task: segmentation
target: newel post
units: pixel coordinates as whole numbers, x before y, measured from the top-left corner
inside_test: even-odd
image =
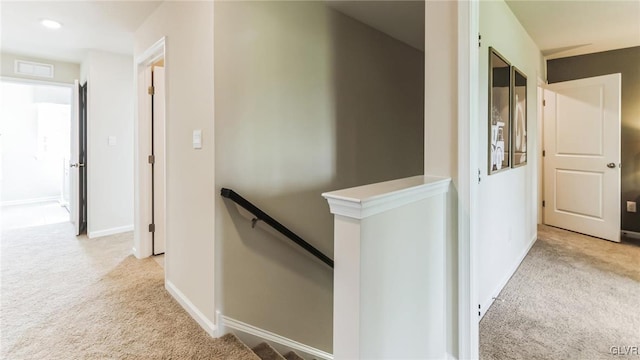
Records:
[[[445,357],[446,334],[445,323],[446,310],[445,249],[447,205],[446,196],[451,182],[449,178],[417,176],[409,178],[352,188],[323,194],[335,216],[334,251],[334,322],[333,347],[335,360],[375,358],[380,359],[403,358],[426,359]]]

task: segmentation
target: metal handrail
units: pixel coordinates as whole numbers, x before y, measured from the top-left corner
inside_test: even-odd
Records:
[[[231,189],[225,188],[221,188],[221,196],[230,199],[254,215],[255,217],[252,221],[252,226],[255,226],[256,221],[262,221],[264,222],[282,234],[314,256],[332,268],[334,268],[334,261],[323,253],[296,234],[253,204]]]

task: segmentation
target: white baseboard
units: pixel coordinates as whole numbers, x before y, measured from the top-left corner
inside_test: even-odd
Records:
[[[127,232],[133,231],[134,229],[133,225],[127,225],[129,226],[125,226],[107,229],[103,230],[95,231],[89,231],[88,233],[88,237],[92,239],[93,238],[101,237],[111,235]]]
[[[622,229],[621,234],[624,236],[635,239],[640,239],[640,233],[638,232],[623,230]]]
[[[537,232],[536,232],[523,252],[519,257],[512,267],[509,272],[507,272],[495,290],[491,294],[491,298],[482,300],[481,305],[480,313],[481,313],[480,317],[478,321],[482,319],[490,307],[511,278],[515,273],[526,256],[532,247],[535,243],[537,239]]]
[[[139,252],[136,248],[135,245],[132,249],[132,252],[134,256],[138,259],[142,259],[146,257],[142,257]]]
[[[60,196],[49,196],[51,197],[46,197],[29,199],[6,201],[5,201],[0,204],[0,206],[8,206],[23,205],[40,203],[47,202],[58,201],[60,198]]]
[[[190,315],[211,337],[215,337],[218,335],[217,330],[217,326],[206,317],[184,294],[169,280],[165,280],[165,288],[173,297]]]
[[[220,314],[218,312],[219,336],[225,333],[233,333],[250,347],[254,346],[261,342],[267,342],[279,352],[283,354],[289,351],[294,351],[304,358],[310,358],[328,360],[333,360],[333,355],[323,351],[257,327]]]

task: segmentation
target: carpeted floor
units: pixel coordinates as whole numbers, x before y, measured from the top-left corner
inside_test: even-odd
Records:
[[[258,359],[251,351],[233,337],[213,339],[201,329],[164,289],[163,270],[153,259],[137,260],[131,255],[132,233],[92,239],[83,236],[76,238],[69,223],[52,225],[3,231],[0,240],[0,265],[1,269],[0,288],[0,358],[5,359],[212,359],[254,360]]]
[[[635,347],[636,354],[630,358],[639,358],[637,352],[640,345],[640,241],[628,241],[618,244],[542,225],[539,229],[538,240],[502,292],[486,314],[480,324],[480,347],[481,359],[595,359],[620,358],[613,353]]]
[[[4,230],[52,224],[61,223],[70,221],[69,211],[64,207],[60,205],[58,201],[42,202],[18,205],[0,206],[0,228]]]
[[[168,294],[163,285],[163,270],[154,259],[138,260],[131,255],[131,233],[95,239],[73,236],[70,223],[64,223],[31,228],[6,230],[0,236],[0,359],[259,359],[234,337],[211,339]],[[549,227],[540,227],[538,240],[520,267],[481,322],[480,350],[482,359],[593,359],[613,358],[611,347],[640,346],[640,245],[637,241],[616,244]]]

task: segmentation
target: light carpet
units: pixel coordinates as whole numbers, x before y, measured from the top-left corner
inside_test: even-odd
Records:
[[[486,314],[480,324],[480,347],[481,359],[594,359],[621,358],[614,353],[636,349],[635,359],[640,345],[640,241],[610,242],[547,226],[540,226],[538,234],[538,239],[516,272]]]
[[[1,277],[0,282],[0,358],[5,359],[208,359],[257,360],[257,356],[233,336],[213,339],[177,304],[164,288],[164,274],[162,268],[152,259],[139,260],[131,255],[132,233],[93,239],[82,236],[76,238],[69,223],[52,225],[3,231],[0,240]]]

